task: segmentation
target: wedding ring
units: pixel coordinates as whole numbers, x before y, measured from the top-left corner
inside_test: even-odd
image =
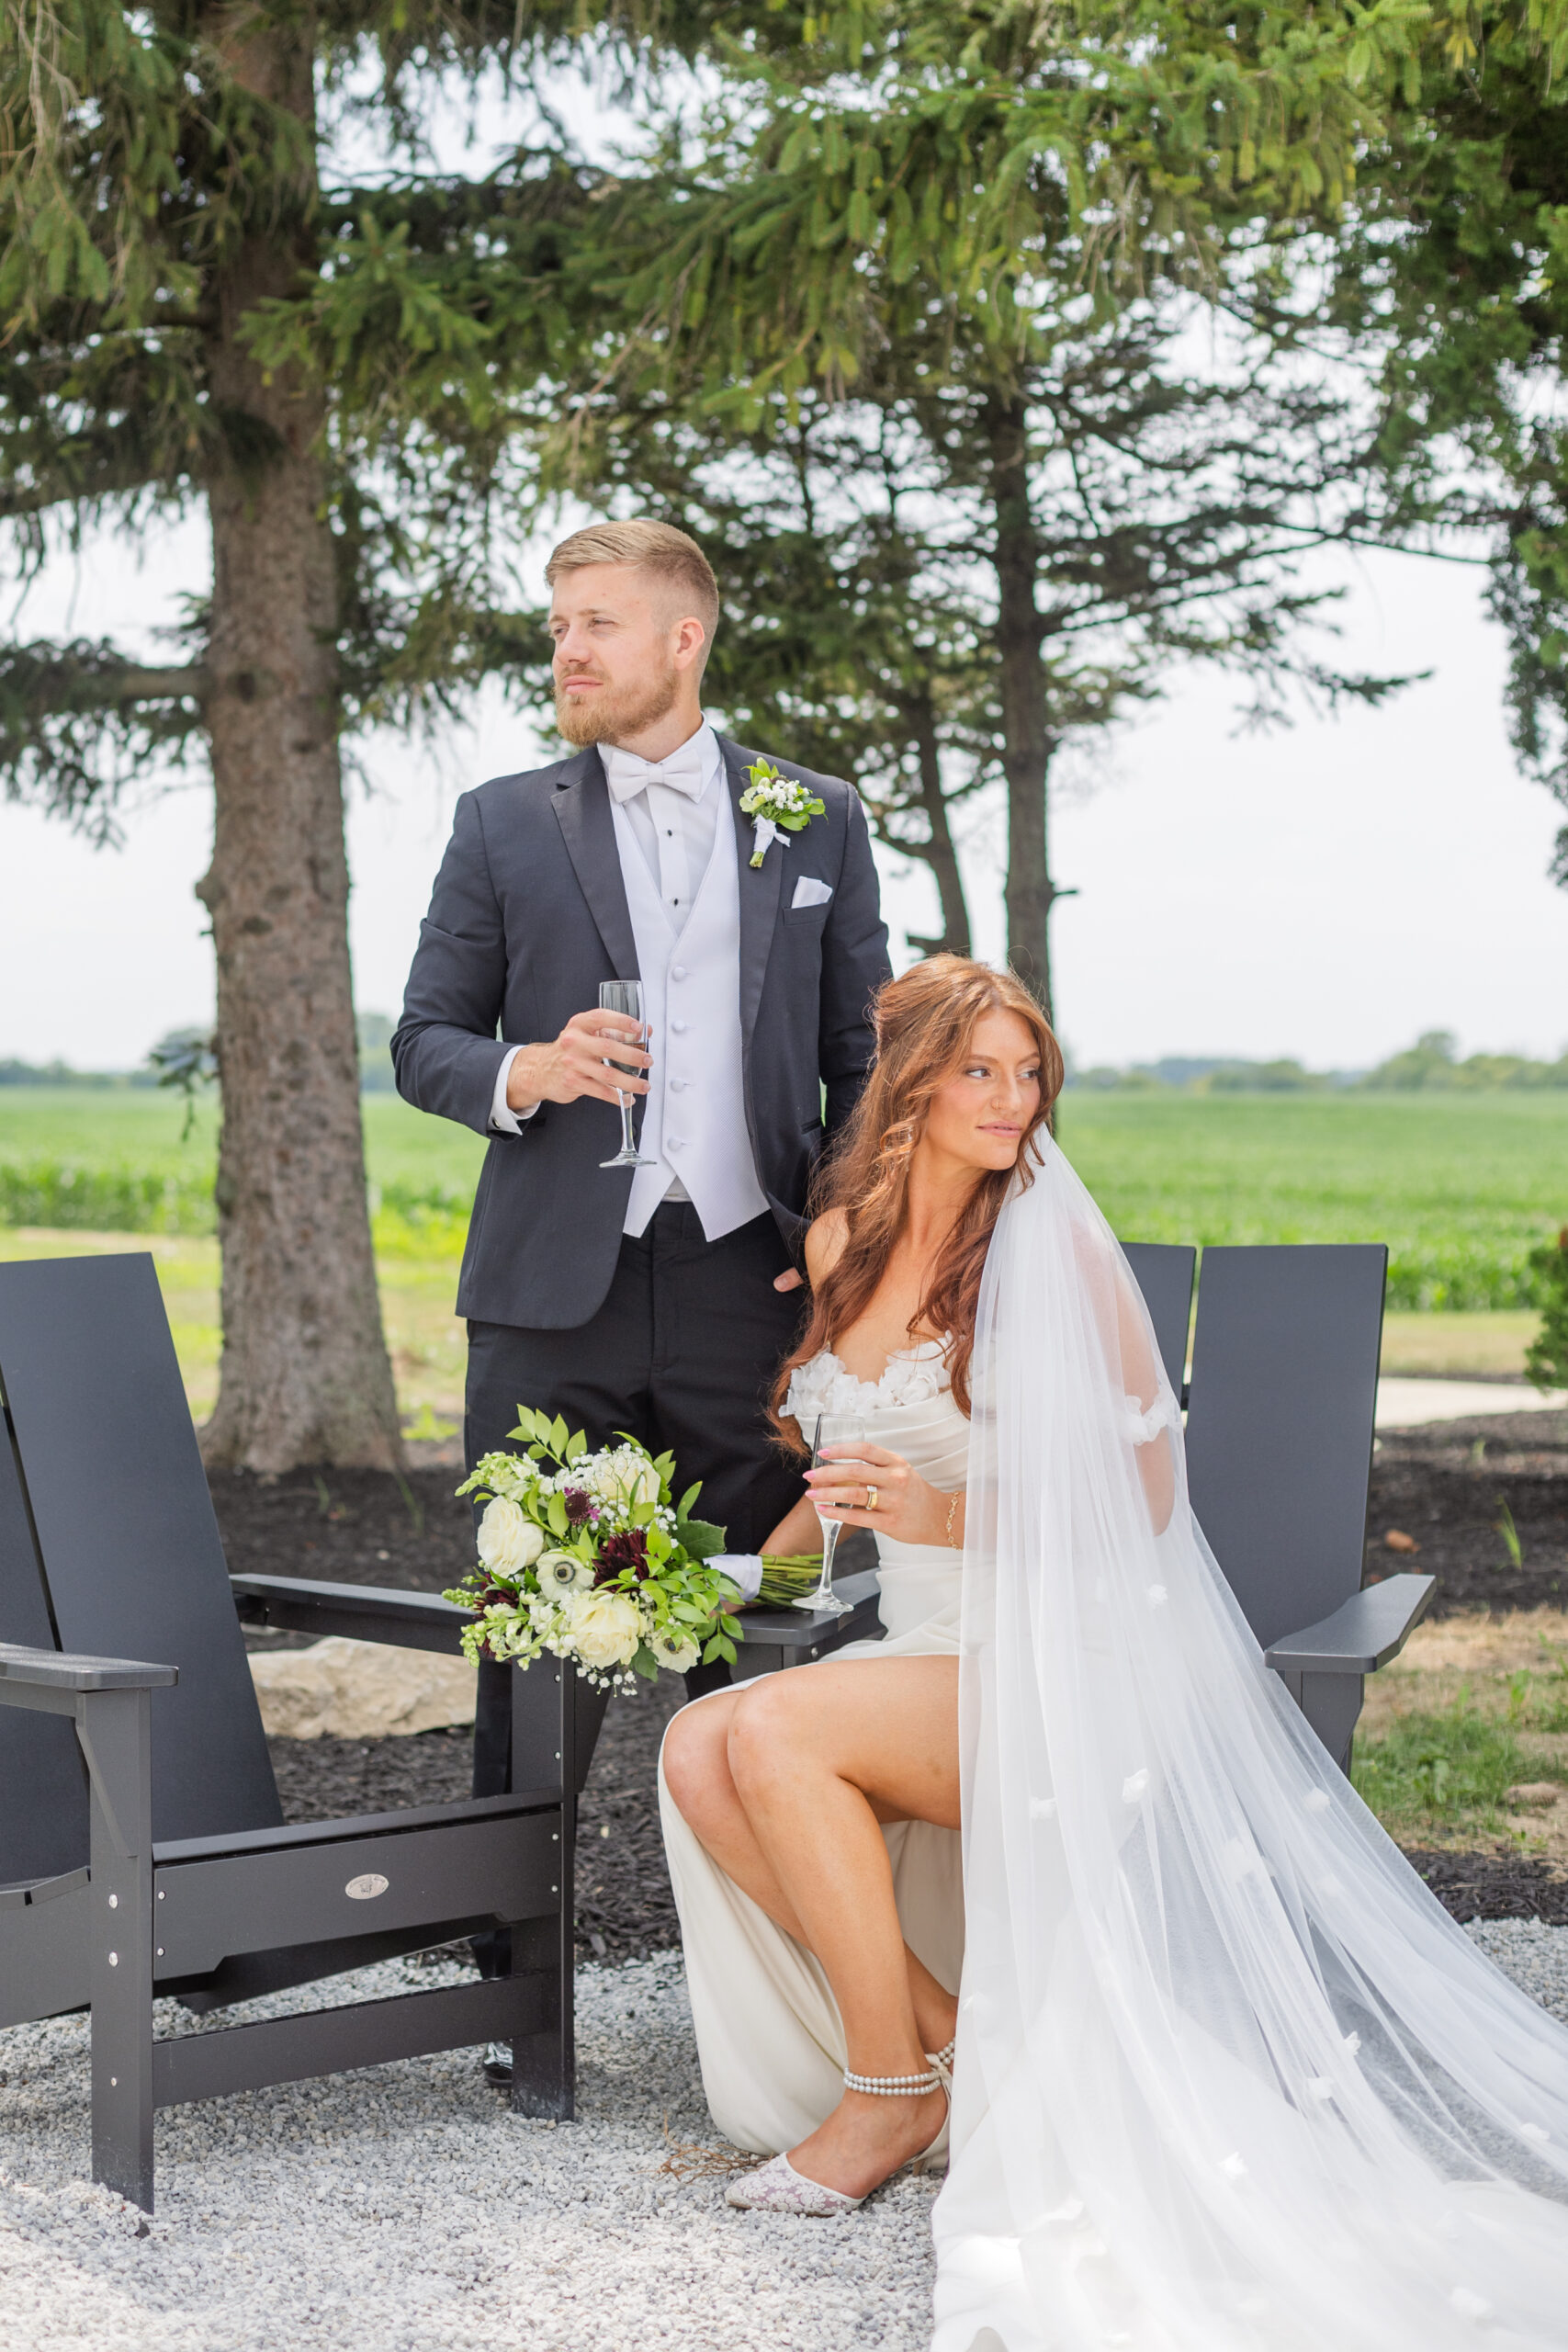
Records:
[[[879,1490],[875,1485],[868,1485],[864,1508],[867,1512],[874,1513],[879,1506]]]

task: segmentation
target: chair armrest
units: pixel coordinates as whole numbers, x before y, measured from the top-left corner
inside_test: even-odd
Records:
[[[319,1639],[334,1635],[451,1655],[461,1655],[460,1634],[473,1620],[473,1611],[433,1593],[259,1575],[239,1575],[230,1578],[241,1622],[278,1631],[301,1632]]]
[[[1435,1576],[1405,1573],[1392,1577],[1356,1593],[1325,1620],[1275,1642],[1265,1653],[1265,1664],[1283,1673],[1361,1675],[1374,1671],[1398,1654],[1431,1602],[1438,1583]]]
[[[177,1683],[178,1672],[173,1666],[70,1654],[0,1644],[0,1703],[6,1703],[23,1689],[72,1692],[167,1687]]]
[[[790,1606],[780,1608],[751,1606],[739,1612],[739,1623],[744,1637],[738,1646],[738,1668],[744,1665],[746,1645],[751,1642],[783,1649],[815,1648],[847,1623],[836,1613],[806,1611]],[[871,1568],[833,1579],[833,1593],[858,1612],[863,1603],[874,1602],[880,1590],[878,1570]]]

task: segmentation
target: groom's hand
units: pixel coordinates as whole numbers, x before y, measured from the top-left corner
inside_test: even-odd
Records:
[[[514,1113],[529,1112],[543,1101],[565,1104],[585,1097],[615,1104],[619,1091],[640,1095],[649,1091],[645,1076],[626,1074],[626,1070],[647,1071],[651,1058],[640,1043],[646,1031],[621,1013],[594,1010],[573,1015],[554,1042],[525,1046],[513,1058],[508,1076],[506,1100]],[[605,1067],[605,1053],[613,1044],[615,1062],[626,1068],[612,1069]]]

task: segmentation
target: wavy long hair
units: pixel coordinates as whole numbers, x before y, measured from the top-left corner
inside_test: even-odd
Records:
[[[882,988],[874,1001],[875,1056],[859,1102],[813,1182],[809,1211],[841,1210],[848,1227],[844,1245],[831,1269],[813,1289],[809,1324],[779,1374],[771,1399],[773,1420],[791,1450],[800,1451],[799,1432],[780,1412],[792,1373],[852,1328],[874,1295],[907,1220],[908,1170],[934,1095],[963,1068],[976,1022],[994,1010],[1014,1013],[1032,1031],[1041,1060],[1041,1101],[1011,1169],[980,1171],[968,1199],[937,1253],[923,1296],[908,1329],[911,1339],[921,1329],[948,1336],[947,1363],[953,1397],[966,1416],[971,1407],[968,1382],[983,1266],[998,1216],[1016,1172],[1032,1182],[1033,1139],[1061,1089],[1065,1072],[1060,1046],[1033,998],[1013,975],[946,953],[928,959]]]

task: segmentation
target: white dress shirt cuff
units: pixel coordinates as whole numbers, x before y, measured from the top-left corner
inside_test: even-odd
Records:
[[[499,1068],[492,1093],[490,1125],[494,1131],[516,1136],[521,1133],[523,1124],[534,1117],[540,1106],[536,1103],[522,1113],[514,1112],[507,1102],[507,1087],[512,1066],[522,1046],[513,1046],[507,1051]]]
[[[718,1554],[710,1556],[706,1566],[728,1576],[739,1587],[742,1600],[748,1601],[757,1599],[763,1571],[763,1563],[761,1555]]]

